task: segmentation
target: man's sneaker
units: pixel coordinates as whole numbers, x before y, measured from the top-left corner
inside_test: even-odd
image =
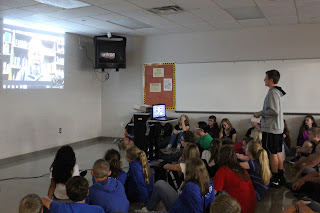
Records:
[[[133,211],[136,213],[140,213],[149,212],[146,207],[144,207],[141,209]]]
[[[279,180],[275,180],[271,179],[270,182],[270,183],[269,187],[272,188],[280,188],[281,186],[280,181]]]
[[[280,185],[285,186],[286,186],[286,182],[287,183],[285,178],[283,174],[281,176],[280,174],[279,181]]]

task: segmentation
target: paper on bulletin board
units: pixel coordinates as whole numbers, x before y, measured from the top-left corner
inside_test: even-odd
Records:
[[[161,92],[161,83],[150,83],[150,92]]]
[[[166,91],[172,91],[172,78],[167,78],[163,79],[163,90]]]
[[[153,77],[164,77],[164,68],[153,68]]]

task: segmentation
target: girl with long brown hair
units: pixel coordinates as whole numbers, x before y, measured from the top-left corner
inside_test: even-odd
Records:
[[[257,203],[257,199],[255,191],[251,180],[249,175],[246,170],[241,167],[237,160],[236,154],[232,146],[228,145],[225,145],[220,148],[219,152],[218,163],[219,169],[215,175],[213,179],[215,192],[216,194],[222,191],[226,192],[232,197],[236,199],[239,203],[241,207],[243,213],[254,213],[255,208]]]
[[[127,174],[127,180],[126,184],[127,196],[129,201],[138,202],[143,202],[147,204],[153,189],[153,181],[145,152],[141,150],[136,146],[132,146],[126,149],[125,157],[129,163],[129,170]]]

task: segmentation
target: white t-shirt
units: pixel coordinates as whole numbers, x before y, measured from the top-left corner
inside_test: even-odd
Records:
[[[209,166],[211,167],[215,165],[215,163],[213,159],[209,164],[209,161],[211,157],[211,152],[207,150],[204,150],[202,153],[201,159],[202,159],[206,160]]]
[[[69,198],[66,193],[66,188],[65,184],[58,183],[57,185],[56,183],[56,187],[54,192],[54,196],[58,199],[65,200],[65,199],[69,199]],[[80,174],[79,170],[79,166],[76,164],[73,169],[72,177],[77,176],[81,175]],[[52,178],[52,170],[50,173],[50,178]]]

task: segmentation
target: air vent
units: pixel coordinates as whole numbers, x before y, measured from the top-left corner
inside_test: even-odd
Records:
[[[177,14],[183,12],[185,12],[183,11],[185,10],[180,7],[176,5],[172,6],[168,6],[153,8],[147,10],[158,15],[164,15]]]

